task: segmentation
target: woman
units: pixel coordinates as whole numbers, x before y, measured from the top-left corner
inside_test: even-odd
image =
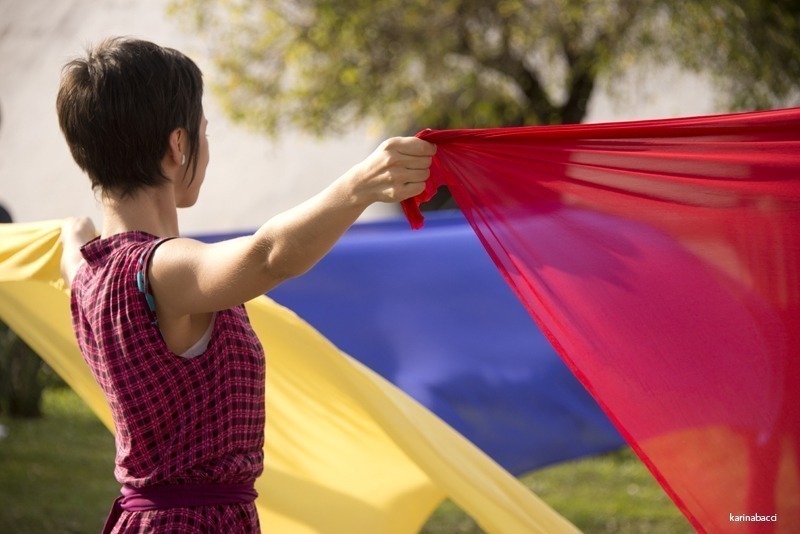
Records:
[[[312,199],[272,219],[252,235],[211,245],[179,237],[177,209],[196,203],[209,159],[200,70],[181,52],[138,40],[114,37],[65,65],[57,100],[59,123],[76,162],[101,194],[105,219],[98,239],[89,219],[73,219],[64,225],[62,270],[72,289],[73,324],[79,346],[112,409],[116,430],[116,476],[124,487],[106,526],[108,532],[259,532],[253,483],[263,470],[264,408],[264,354],[241,304],[312,268],[372,202],[397,202],[423,192],[435,146],[415,138],[392,138]]]

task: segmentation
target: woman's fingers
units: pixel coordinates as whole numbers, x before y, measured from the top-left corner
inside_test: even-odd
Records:
[[[432,163],[432,156],[418,156],[414,157],[410,156],[404,156],[403,160],[397,164],[409,170],[425,170],[429,169]]]
[[[400,154],[408,156],[413,156],[432,157],[436,152],[436,145],[415,137],[395,137],[386,140],[383,144],[384,150],[395,151]]]

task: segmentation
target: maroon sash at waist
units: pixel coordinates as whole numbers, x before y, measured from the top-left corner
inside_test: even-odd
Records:
[[[177,508],[245,503],[252,503],[258,496],[253,483],[246,484],[184,484],[153,486],[135,488],[126,484],[121,489],[122,497],[116,498],[102,533],[107,534],[112,531],[123,511],[129,511],[133,512]]]

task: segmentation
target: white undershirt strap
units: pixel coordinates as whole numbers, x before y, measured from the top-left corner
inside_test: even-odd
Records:
[[[202,355],[206,351],[214,328],[216,316],[216,311],[212,316],[212,318],[206,331],[194,345],[178,356],[189,359]]]

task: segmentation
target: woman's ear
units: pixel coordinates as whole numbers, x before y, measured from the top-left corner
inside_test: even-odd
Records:
[[[186,148],[185,148],[187,136],[185,131],[181,128],[176,128],[169,136],[168,150],[166,156],[173,165],[180,166],[185,165],[186,161]]]

